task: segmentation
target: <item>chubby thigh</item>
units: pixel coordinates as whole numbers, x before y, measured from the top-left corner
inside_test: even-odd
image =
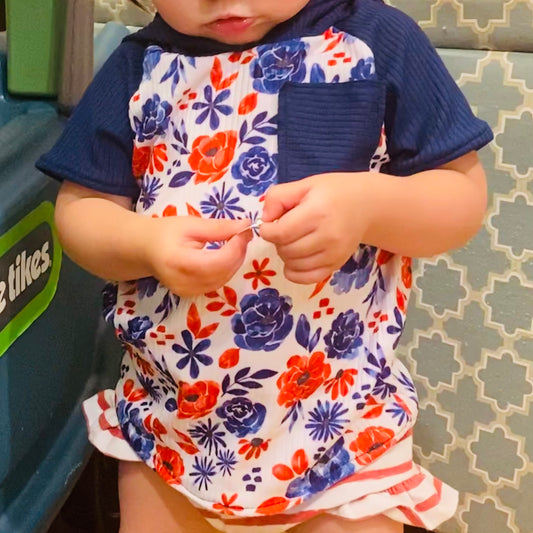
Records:
[[[143,463],[121,461],[119,467],[119,492],[121,521],[119,533],[181,533],[217,533],[222,530],[231,533],[237,533],[230,524],[217,520],[221,525],[220,529],[215,528],[202,516],[201,512],[190,503],[187,498],[164,482],[159,476]],[[350,521],[334,515],[323,513],[303,523],[290,527],[292,533],[403,533],[403,524],[381,515],[358,521]],[[278,529],[273,529],[271,522],[262,526],[255,517],[253,526],[246,526],[247,533],[280,533],[289,529],[286,525],[280,525]],[[239,530],[244,529],[240,525]]]

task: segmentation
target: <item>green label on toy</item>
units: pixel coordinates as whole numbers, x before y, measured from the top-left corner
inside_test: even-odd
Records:
[[[54,208],[51,202],[43,202],[0,238],[0,356],[2,356],[11,345],[47,308],[54,296],[58,282],[62,254],[53,223]]]

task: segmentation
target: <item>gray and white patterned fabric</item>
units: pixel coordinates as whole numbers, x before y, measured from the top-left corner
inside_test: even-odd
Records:
[[[533,127],[533,52],[533,30],[533,0],[388,0],[415,18],[437,46],[448,68],[466,95],[475,113],[490,124],[495,134],[494,142],[479,152],[489,178],[489,206],[484,225],[478,235],[464,248],[438,257],[417,261],[406,331],[401,342],[400,354],[410,366],[421,400],[421,415],[415,430],[416,455],[419,462],[462,492],[457,516],[439,528],[440,533],[533,533]]]
[[[470,102],[475,113],[490,124],[495,134],[495,140],[479,153],[489,177],[489,206],[482,230],[468,245],[454,252],[416,262],[408,320],[400,348],[400,355],[410,367],[421,399],[421,415],[415,430],[416,456],[418,461],[441,478],[461,491],[460,506],[456,516],[441,527],[438,533],[533,533],[533,107],[533,0],[386,0],[416,19],[437,47],[447,66]],[[124,0],[97,0],[96,21],[117,20],[129,25],[138,25],[151,18]]]
[[[103,23],[112,21],[116,22],[120,22],[127,26],[142,26],[150,22],[153,16],[153,10],[151,4],[148,0],[143,1],[142,5],[146,7],[147,11],[142,10],[136,6],[129,0],[95,0],[95,23]]]

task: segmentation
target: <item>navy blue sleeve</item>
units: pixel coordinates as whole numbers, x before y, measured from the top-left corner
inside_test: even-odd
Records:
[[[472,151],[477,150],[492,140],[493,135],[489,125],[474,116],[468,103],[427,37],[414,21],[396,9],[368,0],[358,0],[359,7],[352,25],[353,34],[363,39],[371,48],[375,56],[377,78],[385,82],[387,87],[385,124],[390,162],[383,167],[383,171],[394,175],[403,176],[438,167]]]
[[[128,114],[129,100],[138,87],[142,76],[142,65],[144,49],[136,43],[127,42],[120,45],[113,53],[97,74],[74,111],[57,143],[37,161],[36,166],[45,173],[59,180],[67,180],[101,192],[137,198],[139,190],[132,173],[133,131],[130,126]]]

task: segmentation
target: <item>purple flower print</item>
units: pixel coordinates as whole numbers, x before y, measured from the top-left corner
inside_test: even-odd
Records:
[[[235,435],[239,438],[242,438],[249,434],[254,434],[262,427],[266,413],[266,409],[261,403],[254,403],[249,399],[245,397],[236,397],[224,402],[222,406],[216,409],[216,413],[220,418],[224,420],[224,425],[229,432]]]
[[[254,79],[253,84],[254,89],[259,92],[271,94],[276,94],[286,81],[300,82],[304,80],[306,73],[305,61],[308,46],[305,42],[295,39],[276,46],[268,45],[262,45],[257,48],[258,56],[251,64],[251,74]]]
[[[201,110],[201,111],[196,120],[196,124],[202,124],[208,117],[211,130],[216,130],[220,124],[220,120],[218,113],[227,116],[231,114],[233,110],[231,106],[221,103],[229,98],[230,94],[231,94],[229,90],[224,90],[215,95],[214,96],[212,86],[208,85],[204,88],[204,94],[205,102],[195,102],[192,107],[195,110]]]
[[[354,288],[359,289],[366,285],[370,277],[374,265],[377,248],[365,245],[361,245],[359,251],[351,257],[348,260],[339,270],[334,273],[330,283],[334,288],[335,294],[347,293]]]
[[[172,110],[172,106],[169,102],[161,100],[158,94],[154,94],[153,98],[149,98],[142,107],[143,116],[141,121],[136,117],[134,117],[135,130],[137,134],[137,138],[140,142],[151,139],[156,135],[164,133],[169,123],[169,116]]]
[[[112,324],[115,315],[117,303],[117,299],[118,287],[117,283],[109,282],[104,287],[102,292],[103,306],[102,314],[104,319],[107,323]]]
[[[261,290],[256,294],[250,294],[243,297],[240,304],[241,314],[237,314],[232,317],[232,328],[235,334],[235,343],[243,349],[273,351],[278,347],[291,331],[293,324],[293,318],[290,312],[292,305],[290,298],[281,296],[276,289],[267,288]]]
[[[286,497],[290,498],[303,497],[304,499],[323,491],[350,475],[355,471],[354,466],[351,461],[349,452],[343,447],[344,443],[344,438],[340,437],[328,451],[321,456],[319,460],[300,477],[293,480],[289,485],[286,492]]]
[[[240,155],[238,160],[232,167],[232,176],[241,183],[236,186],[240,192],[247,195],[259,196],[265,192],[269,186],[273,183],[277,173],[277,154],[271,156],[265,148],[256,146],[245,153]]]
[[[132,408],[132,404],[124,400],[120,400],[117,405],[117,415],[120,427],[125,438],[140,459],[145,461],[149,459],[154,446],[154,436],[144,428],[143,421],[140,416],[140,412],[138,408]]]
[[[371,57],[364,59],[360,59],[356,65],[351,69],[350,76],[352,80],[367,80],[375,78],[375,68],[374,59]]]
[[[324,340],[327,346],[327,350],[328,358],[345,359],[353,359],[357,356],[362,343],[362,336],[364,329],[363,321],[359,319],[359,314],[351,310],[340,313],[333,322],[331,330],[325,335]]]
[[[126,329],[119,325],[119,331],[118,338],[124,342],[138,348],[144,348],[146,345],[145,340],[146,332],[154,325],[147,315],[143,317],[136,317],[128,321],[127,327]]]

